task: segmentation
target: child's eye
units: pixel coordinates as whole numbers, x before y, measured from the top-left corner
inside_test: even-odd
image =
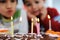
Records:
[[[38,2],[40,1],[35,1],[36,4],[40,3]]]
[[[31,6],[31,4],[29,3],[25,4],[28,6]]]
[[[5,3],[7,1],[5,0],[0,0],[0,3]]]
[[[11,2],[14,2],[14,0],[11,0]]]

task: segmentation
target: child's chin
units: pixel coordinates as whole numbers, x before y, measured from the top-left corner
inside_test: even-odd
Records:
[[[12,16],[7,16],[5,17],[10,18]]]
[[[9,15],[6,17],[10,17],[14,15]]]
[[[40,14],[35,14],[35,16],[38,16]]]

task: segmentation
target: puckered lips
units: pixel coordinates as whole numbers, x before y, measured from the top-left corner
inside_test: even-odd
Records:
[[[32,13],[36,15],[39,15],[40,14],[40,10],[34,10]]]
[[[13,13],[13,9],[12,11],[11,9],[7,11],[8,16],[9,15],[12,15]]]

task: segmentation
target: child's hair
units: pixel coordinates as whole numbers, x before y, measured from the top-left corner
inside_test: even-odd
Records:
[[[0,0],[1,3],[1,1],[5,2],[7,0]],[[18,0],[15,1],[18,3]]]
[[[26,2],[26,0],[22,0],[23,4],[27,3]],[[46,0],[42,0],[44,1]]]
[[[17,2],[18,4],[18,0],[16,0]]]
[[[23,4],[25,4],[25,0],[22,0]]]

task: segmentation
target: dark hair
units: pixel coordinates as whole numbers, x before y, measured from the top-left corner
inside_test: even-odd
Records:
[[[26,0],[22,0],[22,1],[25,5],[26,1]],[[44,1],[46,0],[42,0]]]
[[[22,0],[23,4],[27,3],[25,1],[25,0]]]
[[[18,4],[18,0],[16,0],[17,2]]]
[[[1,4],[2,3],[6,2],[6,0],[0,0]],[[15,1],[18,3],[18,0]],[[15,0],[11,0],[13,1]]]

